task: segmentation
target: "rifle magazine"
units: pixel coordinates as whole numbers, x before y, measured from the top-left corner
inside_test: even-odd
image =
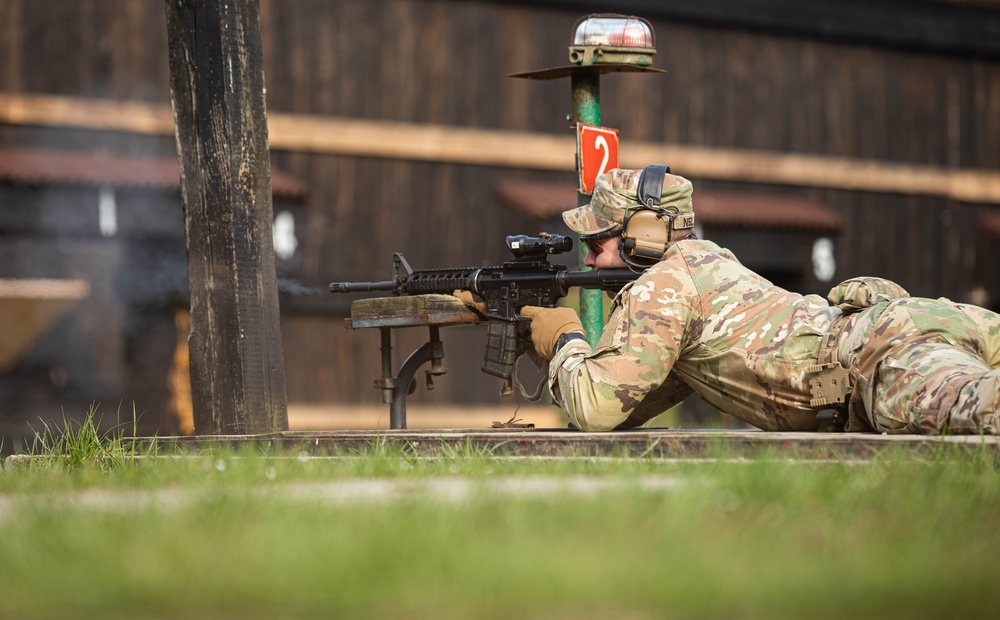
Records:
[[[510,321],[490,321],[488,325],[486,353],[482,370],[487,373],[509,382],[513,379],[518,348],[516,322]]]

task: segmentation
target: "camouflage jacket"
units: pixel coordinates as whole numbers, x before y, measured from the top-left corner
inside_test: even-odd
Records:
[[[816,365],[825,334],[843,311],[817,295],[801,295],[783,290],[743,266],[730,252],[707,240],[684,240],[671,245],[664,258],[618,294],[599,342],[594,350],[583,340],[572,340],[557,352],[549,367],[549,383],[553,396],[577,427],[586,430],[606,430],[640,425],[697,391],[705,400],[721,410],[766,430],[816,430],[816,408],[810,407],[811,394],[806,369]]]

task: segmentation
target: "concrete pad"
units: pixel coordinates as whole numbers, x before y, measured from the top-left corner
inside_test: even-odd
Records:
[[[960,458],[984,452],[1000,456],[1000,437],[962,436],[933,437],[912,435],[896,436],[853,433],[782,433],[776,432],[648,429],[621,432],[587,433],[564,429],[477,429],[459,428],[432,430],[391,430],[295,431],[252,436],[235,436],[163,438],[155,440],[167,446],[198,450],[220,443],[236,447],[248,445],[306,455],[367,455],[398,451],[406,454],[432,456],[470,454],[500,457],[517,456],[549,456],[553,457],[612,456],[631,458],[785,458],[799,460],[864,460],[886,455],[925,458],[937,455]]]

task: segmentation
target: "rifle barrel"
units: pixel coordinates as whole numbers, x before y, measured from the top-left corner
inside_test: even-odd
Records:
[[[437,292],[449,293],[455,289],[477,290],[480,270],[468,269],[455,270],[426,270],[415,272],[403,282],[390,281],[370,282],[334,282],[329,285],[330,293],[342,293],[388,291],[396,292],[400,288],[408,294],[415,294]],[[566,271],[558,276],[565,286],[571,287],[575,286],[608,291],[617,291],[637,278],[638,274],[628,269],[600,269],[587,271]],[[540,273],[539,278],[545,279]]]
[[[568,271],[564,273],[564,283],[568,286],[578,286],[583,288],[600,289],[607,291],[617,291],[637,278],[639,274],[629,269],[599,269],[587,271]]]
[[[383,281],[379,282],[334,282],[329,285],[330,293],[372,292],[370,291],[391,291],[395,289],[396,283],[393,281]]]

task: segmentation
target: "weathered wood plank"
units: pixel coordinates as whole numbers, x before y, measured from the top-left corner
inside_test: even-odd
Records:
[[[1000,174],[995,171],[892,163],[885,161],[757,150],[691,146],[644,141],[629,141],[621,156],[623,167],[640,167],[650,162],[681,162],[676,171],[686,176],[733,181],[943,197],[964,202],[1000,204]],[[294,114],[270,114],[271,147],[280,150],[544,170],[571,170],[576,138],[568,135]],[[129,102],[118,102],[37,95],[0,95],[0,122],[17,124],[112,129],[158,135],[172,130],[162,106]]]
[[[8,370],[41,335],[69,310],[73,303],[87,297],[90,292],[89,283],[80,280],[26,279],[0,279],[0,372]]]
[[[407,296],[370,298],[355,300],[351,306],[351,317],[346,320],[347,327],[353,329],[391,327],[402,327],[426,325],[437,326],[471,324],[482,322],[483,318],[471,310],[459,299],[450,295],[431,294]]]
[[[1000,15],[988,0],[923,2],[904,0],[762,0],[749,3],[744,0],[715,0],[711,2],[691,2],[684,0],[621,0],[613,5],[616,12],[668,20],[673,23],[692,23],[888,47],[893,48],[931,50],[938,52],[996,58],[1000,56]],[[533,5],[541,7],[573,8],[581,13],[607,11],[607,3],[596,0],[532,0]]]
[[[203,435],[260,433],[287,430],[287,410],[272,233],[272,207],[258,2],[171,0],[166,1],[171,79],[187,240],[191,317],[190,356],[192,398],[196,432]]]

